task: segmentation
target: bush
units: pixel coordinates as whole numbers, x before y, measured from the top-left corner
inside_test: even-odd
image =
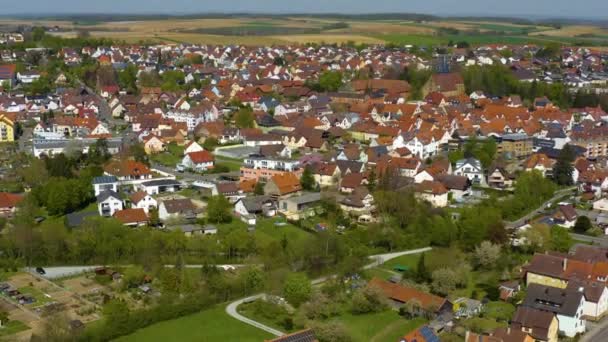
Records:
[[[362,289],[356,291],[352,298],[352,306],[351,311],[355,314],[362,314],[374,312],[380,312],[386,310],[388,307],[388,303],[386,298],[380,289],[372,286],[369,286]]]

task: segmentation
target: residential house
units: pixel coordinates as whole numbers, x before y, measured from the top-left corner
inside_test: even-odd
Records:
[[[240,198],[235,204],[235,214],[244,222],[250,225],[255,225],[258,216],[270,217],[275,216],[277,212],[276,203],[270,196],[251,196],[253,197]]]
[[[318,205],[321,198],[321,193],[305,193],[303,194],[280,199],[278,209],[280,213],[290,220],[297,220],[316,215],[315,210],[314,210]]]
[[[427,83],[423,88],[423,95],[425,96],[432,92],[438,92],[447,97],[457,97],[465,94],[465,86],[464,81],[462,77],[459,73],[434,73],[431,77]]]
[[[530,156],[524,163],[524,170],[529,172],[536,170],[540,172],[544,177],[550,178],[552,175],[552,171],[555,161],[551,159],[545,154],[539,153],[535,153]]]
[[[448,206],[448,191],[443,184],[437,181],[424,181],[414,185],[414,191],[416,196],[420,199],[428,202],[434,207],[438,207],[440,208]]]
[[[493,165],[495,166],[490,167],[488,172],[487,183],[489,187],[500,189],[504,189],[513,187],[515,176],[511,173],[510,173],[503,167],[497,165]]]
[[[220,182],[215,184],[215,185],[212,189],[212,195],[215,196],[221,195],[228,199],[230,203],[236,203],[240,199],[246,196],[240,188],[238,182]]]
[[[555,213],[553,214],[552,219],[554,223],[567,228],[572,228],[575,224],[578,216],[576,211],[570,203],[566,205],[559,205]]]
[[[348,213],[352,213],[358,215],[368,214],[375,210],[374,199],[372,195],[367,188],[363,187],[358,187],[351,193],[340,201],[340,205],[343,210]]]
[[[497,328],[492,332],[486,335],[484,334],[479,334],[469,331],[466,332],[465,337],[465,342],[535,342],[535,339],[527,333],[520,330],[517,330],[510,327],[504,328]]]
[[[364,175],[361,173],[349,173],[342,177],[340,185],[340,192],[349,194],[353,192],[357,188],[366,183]]]
[[[191,199],[170,199],[162,201],[159,205],[159,218],[164,221],[171,219],[184,219],[191,220],[196,218],[197,214],[197,208],[194,204]]]
[[[442,184],[448,191],[448,198],[457,202],[463,201],[462,200],[471,194],[471,181],[467,177],[463,176],[452,175],[444,174],[439,174],[435,179]]]
[[[571,291],[579,291],[582,289],[585,299],[583,311],[584,319],[589,320],[598,320],[604,317],[608,310],[608,289],[605,282],[592,281],[586,280],[571,280],[568,285],[567,289]]]
[[[435,314],[447,313],[451,313],[453,309],[453,305],[448,299],[430,294],[411,287],[382,280],[378,278],[374,278],[366,285],[370,287],[375,287],[381,291],[386,297],[392,301],[392,306],[399,307],[412,300],[416,300],[421,306],[421,310]]]
[[[398,342],[439,342],[440,339],[436,332],[429,326],[425,325],[410,332],[406,335],[400,338]],[[480,341],[475,341],[478,342]]]
[[[198,171],[206,171],[214,168],[214,157],[210,152],[203,150],[204,151],[193,152],[186,154],[182,160],[181,164],[187,168],[192,169]]]
[[[151,209],[156,209],[158,206],[158,202],[149,194],[145,191],[139,191],[132,194],[129,198],[131,202],[131,207],[136,208],[143,209],[147,215]]]
[[[14,128],[15,124],[15,118],[9,113],[0,113],[0,142],[13,142],[15,139],[15,132]]]
[[[565,289],[536,284],[530,284],[527,289],[526,297],[522,305],[528,307],[543,311],[546,311],[555,314],[558,322],[559,333],[569,337],[573,337],[586,331],[586,322],[583,317],[583,312],[585,301],[584,293],[579,289]]]
[[[109,190],[105,190],[97,196],[97,201],[98,211],[101,216],[110,217],[114,215],[118,211],[123,210],[123,202],[119,194],[113,191]]]
[[[511,328],[517,330],[523,331],[533,337],[535,341],[552,342],[558,342],[558,329],[559,323],[555,314],[551,312],[524,306],[519,306],[511,321]]]
[[[144,149],[145,153],[149,155],[165,151],[166,150],[166,146],[165,142],[155,135],[151,134],[143,138],[144,145]]]
[[[341,175],[340,170],[335,163],[315,163],[312,167],[312,172],[316,183],[322,188],[332,187],[336,185],[340,179]]]
[[[94,195],[98,197],[101,192],[108,191],[118,192],[118,179],[114,176],[101,176],[93,178]]]
[[[150,195],[157,195],[163,193],[171,193],[179,191],[182,187],[182,185],[179,181],[172,179],[158,179],[154,180],[142,182],[136,186],[137,189],[146,193]]]
[[[136,161],[130,160],[113,160],[104,166],[104,172],[106,175],[115,176],[119,182],[128,181],[135,181],[151,179],[152,177],[152,173],[149,167],[142,163]]]
[[[200,152],[204,150],[196,141],[192,141],[185,145],[184,149],[184,153],[185,155],[187,154],[196,152]]]
[[[276,198],[295,194],[301,191],[302,189],[299,178],[294,173],[286,172],[286,173],[274,175],[270,179],[264,186],[264,193],[272,196]]]
[[[19,194],[16,194],[4,192],[0,192],[0,217],[12,217],[15,213],[17,209],[17,205],[23,200],[23,196]]]
[[[467,177],[473,185],[481,185],[485,184],[485,177],[484,173],[483,168],[480,161],[471,157],[466,159],[462,159],[457,161],[453,172],[454,175]]]
[[[315,333],[312,329],[307,329],[299,331],[290,334],[286,334],[272,339],[265,339],[264,342],[318,342]],[[424,341],[419,341],[422,342]]]
[[[113,216],[125,226],[134,227],[145,226],[148,222],[148,218],[147,214],[144,209],[138,208],[131,208],[127,209],[120,210],[115,212]]]

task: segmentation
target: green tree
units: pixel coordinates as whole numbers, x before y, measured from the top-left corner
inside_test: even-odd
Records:
[[[338,71],[324,71],[319,78],[319,85],[324,91],[333,92],[337,91],[342,85],[342,73]]]
[[[574,169],[572,164],[574,160],[574,154],[571,147],[569,145],[565,145],[563,149],[561,150],[556,163],[553,169],[553,178],[557,184],[565,186],[569,186],[573,184],[573,180],[572,176]]]
[[[219,144],[218,140],[216,138],[212,137],[207,137],[204,142],[202,147],[206,150],[209,151],[214,151],[214,150]]]
[[[551,243],[552,249],[561,252],[568,252],[574,242],[567,229],[563,227],[559,226],[555,226],[551,228]]]
[[[312,288],[311,283],[307,276],[303,273],[293,273],[288,275],[285,281],[283,291],[284,296],[287,301],[292,305],[296,307],[300,306],[303,303],[310,299],[312,292]]]
[[[368,177],[368,182],[367,187],[370,192],[376,191],[375,190],[377,181],[377,177],[374,169],[372,169]]]
[[[137,67],[133,64],[129,63],[123,70],[118,73],[118,81],[121,88],[126,90],[128,93],[135,94],[138,92],[137,83],[137,77],[138,71]]]
[[[384,294],[379,288],[372,286],[368,286],[363,288],[356,291],[352,298],[351,311],[355,314],[362,314],[374,312],[380,312],[386,310],[388,306],[387,300]]]
[[[255,122],[252,110],[250,107],[243,107],[238,110],[235,116],[235,123],[238,128],[253,128]]]
[[[257,195],[264,195],[264,184],[260,181],[258,181],[255,186],[254,190],[254,194]]]
[[[578,233],[583,234],[593,227],[590,219],[586,216],[579,216],[576,221],[575,226],[574,224],[573,230]]]
[[[422,253],[418,260],[418,261],[416,269],[415,278],[416,282],[421,283],[427,282],[429,280],[430,276],[428,271],[426,267],[425,256],[426,253]]]
[[[0,328],[4,325],[5,325],[9,322],[9,318],[8,313],[3,310],[0,310]]]
[[[316,188],[316,183],[310,167],[306,166],[304,170],[300,180],[301,185],[303,189],[308,191],[312,191]]]
[[[213,223],[226,223],[232,220],[231,210],[232,206],[226,197],[221,195],[217,196],[213,196],[209,199],[207,209],[207,216],[209,221]]]

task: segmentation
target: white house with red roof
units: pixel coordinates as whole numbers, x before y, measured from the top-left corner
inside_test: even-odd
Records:
[[[204,151],[193,152],[186,154],[182,160],[181,164],[187,168],[199,171],[206,171],[214,167],[214,157],[210,152],[203,150]]]

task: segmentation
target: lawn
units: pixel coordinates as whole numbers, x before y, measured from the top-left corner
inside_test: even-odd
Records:
[[[344,325],[353,338],[353,341],[359,341],[363,342],[372,341],[376,341],[380,342],[387,341],[398,341],[398,339],[412,330],[422,325],[427,321],[421,318],[411,320],[407,320],[398,315],[397,311],[388,310],[383,312],[363,315],[354,315],[349,312],[334,319]]]
[[[425,263],[428,270],[432,271],[441,267],[454,267],[460,265],[465,260],[466,256],[464,253],[456,248],[435,248],[425,253]],[[418,261],[422,254],[415,254],[405,255],[388,261],[382,265],[382,268],[392,270],[398,265],[407,267],[410,271],[415,271],[417,267]]]
[[[0,328],[0,337],[12,335],[30,328],[27,325],[20,321],[10,321],[1,327]]]
[[[243,163],[243,161],[238,159],[226,158],[227,157],[217,156],[216,154],[215,158],[216,166],[224,165],[224,166],[228,167],[230,171],[239,171]]]
[[[376,341],[380,342],[385,341],[396,341],[401,337],[410,331],[422,325],[427,322],[423,318],[419,318],[412,320],[407,320],[398,315],[397,311],[387,310],[382,312],[369,314],[357,315],[350,313],[346,308],[340,315],[330,319],[341,324],[342,324],[352,337],[354,341],[366,342],[369,341]],[[276,329],[290,333],[280,326],[280,321],[288,315],[280,315],[276,320],[256,314],[253,304],[244,304],[239,307],[239,313]]]
[[[151,159],[156,162],[164,166],[173,167],[181,162],[183,158],[184,150],[184,146],[180,146],[174,143],[172,143],[167,145],[167,151],[151,155]]]
[[[144,341],[151,342],[157,341],[160,342],[175,341],[184,342],[197,342],[201,341],[210,342],[238,341],[243,342],[258,342],[274,337],[261,330],[236,320],[225,313],[225,305],[221,305],[195,314],[164,322],[158,323],[116,340],[118,342]]]
[[[33,287],[29,286],[25,287],[23,287],[18,289],[22,294],[31,296],[37,300],[33,303],[28,305],[28,306],[33,307],[37,307],[41,306],[50,302],[52,302],[52,298],[47,297],[44,293],[37,289]]]
[[[311,237],[311,234],[279,218],[258,218],[254,233],[257,240],[262,247],[265,246],[274,241],[280,241],[285,236],[290,241],[297,241],[299,242]],[[231,230],[238,229],[247,229],[247,225],[238,219],[234,217],[231,223],[218,225],[218,228],[222,234],[228,234]],[[285,223],[285,225],[277,226],[276,227],[275,222]]]

